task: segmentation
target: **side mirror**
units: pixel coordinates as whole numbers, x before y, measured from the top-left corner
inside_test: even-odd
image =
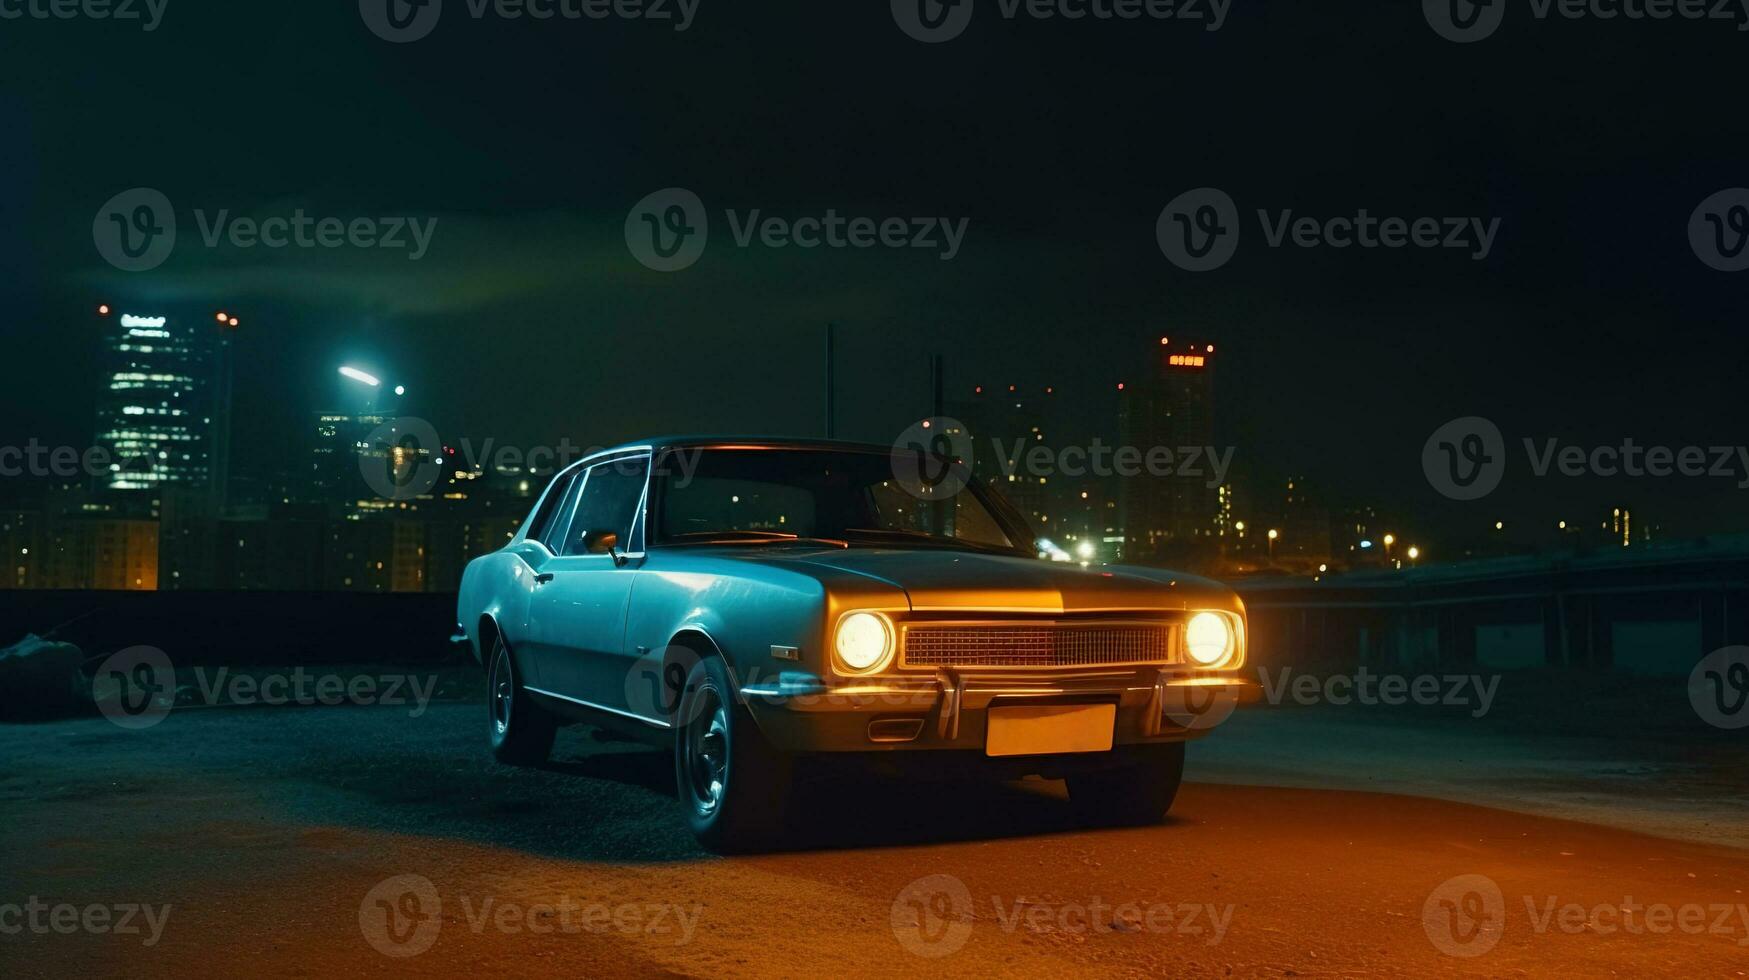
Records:
[[[618,551],[619,538],[616,532],[607,530],[590,530],[585,537],[585,549],[588,554],[597,555],[610,555],[617,566],[625,564],[625,559]]]

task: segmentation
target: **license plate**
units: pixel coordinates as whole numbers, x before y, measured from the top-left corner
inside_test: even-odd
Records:
[[[1108,751],[1112,749],[1116,706],[1111,704],[1090,704],[1086,705],[1050,705],[990,708],[987,719],[986,756],[1006,756]]]

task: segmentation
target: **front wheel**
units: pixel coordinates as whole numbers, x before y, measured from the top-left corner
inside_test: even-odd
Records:
[[[771,746],[756,727],[746,707],[738,702],[720,657],[705,657],[692,667],[677,707],[675,738],[675,766],[679,797],[686,810],[689,826],[701,844],[712,850],[727,852],[751,850],[770,845],[784,822],[792,778],[791,760]]]
[[[1185,745],[1180,742],[1145,746],[1135,749],[1142,757],[1136,762],[1115,768],[1069,775],[1066,781],[1071,802],[1093,822],[1118,826],[1132,826],[1159,823],[1171,808],[1182,781]]]
[[[501,763],[520,766],[536,766],[548,760],[555,738],[557,725],[553,716],[533,701],[521,683],[511,654],[501,635],[495,636],[488,669],[488,736],[493,757]]]

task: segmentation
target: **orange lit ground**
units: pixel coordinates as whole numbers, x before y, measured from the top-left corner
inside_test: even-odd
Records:
[[[1052,784],[946,792],[875,783],[815,815],[822,824],[855,824],[835,848],[732,860],[698,854],[677,818],[661,760],[645,750],[566,734],[564,762],[551,772],[506,772],[480,760],[477,705],[440,705],[416,720],[392,709],[193,711],[136,734],[97,720],[0,729],[0,902],[171,903],[163,940],[148,949],[135,936],[0,934],[0,972],[10,977],[121,974],[133,976],[735,976],[994,975],[1317,976],[1749,976],[1749,852],[1419,798],[1321,790],[1188,785],[1168,826],[1098,832],[1073,828]],[[1423,926],[1424,904],[1440,883],[1466,873],[1490,877],[1505,898],[1504,932],[1495,949],[1471,960],[1441,954]],[[1733,909],[1714,935],[1534,931],[1525,898],[1535,905],[1699,904]],[[442,904],[434,944],[415,957],[392,960],[367,943],[359,906],[382,879],[410,874],[429,878]],[[958,879],[973,903],[963,947],[933,963],[908,951],[901,939],[916,913],[894,904],[913,882],[934,874]],[[568,898],[647,918],[653,905],[680,906],[698,916],[690,941],[681,943],[670,912],[660,934],[606,925],[598,931],[531,933],[527,916],[495,916]],[[1074,909],[1097,902],[1196,913],[1190,933],[1128,917],[1122,929],[1086,931]],[[1207,906],[1231,917],[1215,943]]]

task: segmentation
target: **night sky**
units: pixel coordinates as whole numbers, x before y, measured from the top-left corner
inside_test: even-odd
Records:
[[[4,442],[90,440],[99,300],[144,313],[175,305],[240,312],[236,464],[263,464],[329,395],[336,363],[367,363],[413,390],[409,405],[445,432],[523,444],[602,443],[663,431],[820,432],[819,327],[840,323],[841,435],[885,443],[928,408],[926,354],[945,354],[950,394],[976,383],[1054,385],[1092,415],[1162,333],[1220,343],[1219,435],[1254,472],[1301,472],[1333,502],[1373,502],[1449,533],[1502,517],[1539,524],[1625,502],[1673,535],[1749,530],[1742,479],[1531,479],[1520,439],[1705,446],[1749,444],[1744,400],[1749,273],[1715,273],[1691,252],[1685,227],[1697,203],[1722,188],[1749,186],[1749,121],[1740,109],[1749,36],[1728,22],[1539,21],[1514,2],[1498,35],[1463,46],[1438,37],[1416,3],[1235,3],[1218,33],[1194,23],[1006,20],[985,0],[963,37],[927,46],[900,32],[886,3],[702,2],[689,31],[654,22],[474,19],[454,0],[429,38],[395,46],[369,33],[354,3],[170,2],[158,30],[86,21],[0,20],[0,260],[4,260]],[[962,253],[946,263],[932,250],[737,249],[722,212],[729,208],[783,215],[939,216],[971,220]],[[1296,216],[1499,217],[1501,230],[1486,261],[1459,250],[1268,249],[1254,212],[1292,208]],[[438,218],[430,254],[415,262],[403,251],[203,247],[193,211],[287,216],[300,207],[313,216]],[[1483,504],[1446,502],[1421,475],[1421,445],[1439,424],[1465,414],[1493,418],[1514,453],[1505,484]],[[163,190],[178,210],[179,247],[159,270],[127,275],[105,264],[92,245],[92,216],[112,194],[140,185]],[[695,267],[667,275],[644,269],[626,250],[621,226],[635,201],[670,185],[693,189],[711,210],[711,245]],[[1165,260],[1153,232],[1164,204],[1202,185],[1230,193],[1245,225],[1237,257],[1215,272],[1185,273]]]

